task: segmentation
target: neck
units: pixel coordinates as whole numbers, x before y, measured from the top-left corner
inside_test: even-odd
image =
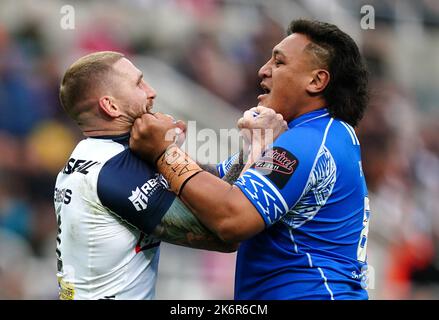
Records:
[[[79,126],[82,132],[85,136],[90,137],[108,135],[121,135],[130,132],[132,125],[121,123],[117,121],[110,121],[96,120],[91,123],[79,123]]]
[[[130,131],[135,119],[127,115],[123,114],[117,117],[111,117],[106,114],[102,112],[100,108],[92,108],[86,112],[83,112],[75,119],[79,127],[84,135],[88,137],[108,135],[121,135],[130,132]]]
[[[106,136],[117,136],[129,133],[129,130],[122,131],[120,130],[100,130],[96,129],[96,130],[91,129],[89,130],[85,130],[83,129],[82,131],[83,135],[87,137]]]
[[[316,100],[310,101],[298,108],[294,108],[291,112],[289,116],[285,118],[287,122],[289,122],[305,114],[325,107],[326,106],[326,102],[320,99]]]

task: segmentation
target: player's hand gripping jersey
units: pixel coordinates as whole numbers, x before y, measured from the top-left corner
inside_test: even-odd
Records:
[[[370,217],[366,185],[361,166],[360,145],[352,127],[340,120],[331,118],[326,109],[321,109],[301,116],[289,123],[289,130],[281,135],[274,143],[272,149],[267,151],[250,169],[246,171],[236,184],[252,203],[265,221],[266,227],[264,231],[242,243],[238,251],[235,290],[235,298],[240,299],[368,299],[367,291],[363,288],[365,284],[367,232]],[[223,174],[227,171],[228,162],[218,165],[218,171]]]
[[[57,251],[58,261],[58,276],[61,299],[152,299],[154,294],[159,255],[159,243],[138,230],[149,233],[159,222],[174,200],[174,195],[168,191],[166,181],[127,149],[128,135],[117,137],[88,138],[78,144],[64,168],[57,177],[54,200],[58,224]]]

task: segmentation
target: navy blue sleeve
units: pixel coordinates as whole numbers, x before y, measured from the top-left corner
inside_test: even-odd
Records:
[[[167,189],[168,187],[167,181],[150,166],[141,160],[128,149],[127,149],[108,160],[105,164],[98,175],[97,190],[98,196],[104,206],[108,208],[121,218],[145,233],[151,233],[161,220],[175,198],[175,195]]]

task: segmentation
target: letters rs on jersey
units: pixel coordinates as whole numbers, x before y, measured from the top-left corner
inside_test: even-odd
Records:
[[[77,145],[66,165],[58,175],[55,188],[54,201],[58,224],[57,247],[56,251],[58,262],[58,277],[61,299],[100,299],[111,297],[115,299],[151,299],[154,295],[159,255],[159,242],[148,235],[155,227],[169,208],[175,197],[168,189],[166,180],[128,150],[128,135],[116,137],[87,138]]]
[[[361,159],[360,146],[352,127],[338,119],[331,118],[326,109],[321,109],[300,116],[289,123],[289,129],[274,142],[271,150],[267,150],[259,160],[239,178],[235,184],[251,202],[264,220],[267,229],[252,238],[241,243],[237,258],[235,293],[236,299],[367,299],[367,294],[361,277],[351,276],[362,274],[367,267],[366,251],[368,227],[370,216],[367,198],[367,188],[361,169]]]

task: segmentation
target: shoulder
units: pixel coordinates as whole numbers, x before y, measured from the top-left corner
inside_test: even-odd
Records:
[[[159,176],[151,166],[139,158],[129,149],[126,149],[107,160],[100,171],[98,179],[98,186],[101,190],[105,190],[109,188],[120,188],[124,186],[127,188],[134,188],[140,184],[153,178],[157,178]]]
[[[168,209],[175,197],[173,193],[168,190],[168,182],[148,164],[139,159],[130,149],[126,149],[113,157],[106,162],[100,171],[97,183],[97,192],[100,202],[113,213],[144,232],[149,233],[160,221],[163,215]]]
[[[325,118],[317,119],[313,121],[296,126],[291,128],[281,135],[275,141],[273,145],[275,147],[287,150],[292,153],[302,158],[315,157],[325,140],[328,134],[328,132],[333,123],[333,119],[326,116]]]
[[[103,163],[115,155],[125,150],[127,148],[124,144],[116,142],[110,139],[86,138],[78,143],[72,155],[80,155],[88,158],[92,158]]]

